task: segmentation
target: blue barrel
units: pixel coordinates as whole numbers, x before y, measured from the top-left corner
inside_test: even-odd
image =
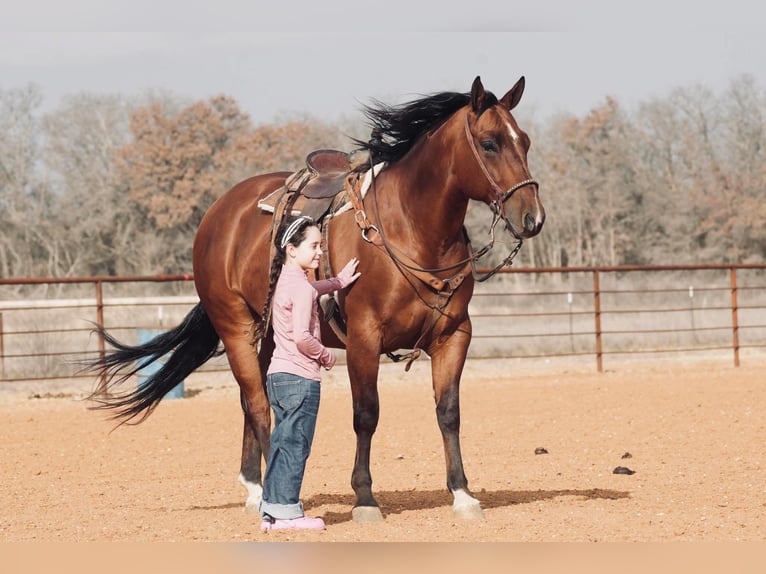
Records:
[[[164,357],[159,360],[143,367],[137,372],[138,378],[138,386],[139,388],[145,385],[147,380],[161,368],[165,361]],[[138,344],[142,344],[146,343],[158,335],[165,331],[158,329],[139,328],[137,331],[137,340]],[[176,399],[184,397],[184,381],[181,381],[164,396],[165,399]]]

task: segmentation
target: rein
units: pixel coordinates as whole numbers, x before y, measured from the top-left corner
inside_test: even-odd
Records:
[[[476,281],[483,282],[493,276],[503,267],[510,266],[523,245],[523,239],[515,230],[505,213],[504,204],[518,190],[528,185],[540,185],[532,178],[521,181],[505,191],[497,184],[480,156],[473,139],[466,114],[465,128],[466,138],[480,168],[496,196],[488,203],[493,213],[489,242],[476,252],[473,248],[467,230],[463,225],[463,229],[469,256],[453,264],[435,268],[425,268],[419,265],[402,251],[393,247],[387,240],[383,229],[379,211],[375,173],[372,155],[370,155],[370,169],[372,198],[378,225],[373,224],[368,218],[359,189],[359,176],[346,178],[346,188],[354,208],[354,218],[364,240],[384,250],[397,266],[413,275],[436,291],[437,299],[435,304],[428,304],[425,300],[421,299],[433,312],[430,322],[417,341],[412,352],[402,355],[387,352],[386,355],[395,362],[408,359],[404,371],[408,371],[411,365],[421,354],[420,343],[442,315],[452,295],[462,283],[470,269],[471,274]],[[488,272],[482,275],[477,272],[477,262],[493,248],[495,240],[495,228],[501,219],[517,241],[515,246],[504,260]],[[459,268],[456,274],[446,279],[439,278],[435,273],[448,271]],[[369,236],[370,232],[376,233],[374,237]]]

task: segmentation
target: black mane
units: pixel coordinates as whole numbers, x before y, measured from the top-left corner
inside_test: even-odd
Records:
[[[369,151],[374,163],[384,161],[392,163],[404,156],[411,148],[420,136],[434,128],[470,101],[470,94],[451,92],[442,92],[397,106],[390,106],[376,100],[373,105],[364,106],[363,110],[372,129],[369,141],[353,140],[363,150]],[[485,92],[485,108],[497,103],[496,97],[489,92]]]

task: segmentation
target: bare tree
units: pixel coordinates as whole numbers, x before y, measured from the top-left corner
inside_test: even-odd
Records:
[[[555,246],[546,250],[551,261],[571,265],[613,265],[628,260],[632,262],[639,257],[632,233],[637,226],[635,206],[642,201],[641,189],[637,184],[632,126],[614,98],[608,98],[603,105],[593,110],[582,120],[574,117],[558,117],[545,133],[549,141],[542,146],[546,165],[542,172],[547,192],[553,196],[546,203],[549,227],[561,224],[566,231],[565,238],[555,235]]]
[[[727,260],[740,262],[763,261],[766,257],[766,157],[766,98],[758,89],[752,76],[742,76],[732,82],[724,97],[722,138],[725,142],[727,179],[732,191],[723,198],[727,205],[716,212],[719,232],[715,234],[724,247]]]
[[[133,252],[137,215],[130,204],[120,195],[118,181],[113,164],[113,153],[128,141],[128,121],[130,106],[120,95],[96,95],[84,93],[66,99],[59,108],[45,117],[43,123],[45,135],[45,160],[55,193],[56,229],[51,231],[57,244],[56,270],[59,275],[121,274],[132,270],[128,260]]]
[[[727,91],[719,98],[705,86],[678,88],[668,98],[645,104],[640,111],[643,157],[647,177],[656,180],[656,190],[649,205],[667,233],[665,245],[675,261],[739,261],[763,258],[764,240],[762,223],[764,214],[764,101],[751,78],[745,76],[733,81]]]
[[[582,243],[575,240],[583,234],[584,200],[580,197],[581,189],[575,182],[570,158],[571,153],[559,134],[572,119],[570,116],[558,115],[548,120],[543,126],[528,128],[532,142],[529,154],[530,166],[533,175],[540,183],[540,195],[546,209],[546,222],[542,233],[529,242],[522,252],[523,259],[519,260],[524,264],[533,264],[531,260],[526,258],[527,247],[534,247],[537,264],[547,266],[565,266],[582,264]]]
[[[48,198],[43,184],[37,172],[39,156],[36,112],[43,100],[37,86],[29,85],[22,88],[5,91],[0,90],[0,230],[0,276],[5,277],[34,275],[44,270],[35,264],[41,259],[45,260],[46,241],[38,224],[46,215]]]

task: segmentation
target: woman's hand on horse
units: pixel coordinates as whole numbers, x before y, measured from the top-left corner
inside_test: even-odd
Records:
[[[355,271],[358,264],[358,259],[353,256],[338,274],[337,277],[341,283],[341,288],[345,288],[354,282],[362,274]]]

